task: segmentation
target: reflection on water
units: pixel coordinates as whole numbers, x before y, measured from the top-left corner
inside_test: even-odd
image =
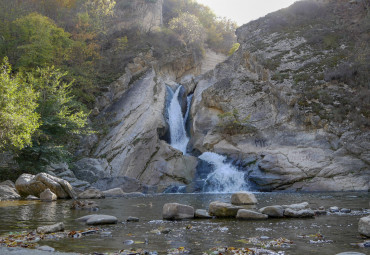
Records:
[[[364,215],[364,209],[369,208],[370,193],[255,193],[259,203],[258,208],[268,205],[299,203],[305,201],[309,202],[312,208],[335,206],[352,209],[353,214],[336,214],[317,217],[313,219],[271,219],[263,221],[238,221],[234,219],[195,220],[179,221],[163,221],[161,216],[163,203],[178,202],[191,205],[197,209],[207,209],[210,202],[216,200],[229,202],[231,194],[167,194],[141,198],[127,199],[123,198],[96,200],[101,209],[99,213],[117,216],[120,222],[116,225],[103,227],[105,231],[113,232],[111,237],[104,237],[97,234],[77,239],[68,239],[57,241],[46,241],[42,243],[53,247],[60,251],[74,251],[83,253],[96,252],[112,252],[132,248],[141,248],[149,250],[155,250],[162,254],[168,249],[182,246],[191,251],[191,254],[202,254],[202,252],[214,247],[226,246],[241,247],[253,247],[240,242],[244,239],[263,236],[274,239],[282,237],[292,240],[294,244],[289,248],[277,248],[277,250],[284,250],[288,254],[334,254],[345,251],[355,251],[365,253],[370,253],[364,248],[353,247],[349,244],[363,241],[357,231],[358,219]],[[4,234],[7,232],[34,229],[38,226],[63,221],[67,230],[78,230],[86,228],[82,223],[78,223],[73,220],[90,213],[86,211],[75,211],[68,209],[72,200],[60,200],[52,203],[29,203],[18,206],[0,207],[0,233]],[[309,238],[302,238],[298,236],[318,234],[324,235],[328,240],[333,240],[333,243],[311,244]],[[140,217],[140,221],[136,223],[126,223],[125,220],[130,216]],[[159,229],[168,228],[172,230],[169,234],[159,234]],[[122,242],[126,240],[133,240],[137,244],[126,245]]]

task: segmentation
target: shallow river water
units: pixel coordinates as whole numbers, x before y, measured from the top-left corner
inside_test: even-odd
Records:
[[[102,226],[105,232],[111,232],[112,236],[103,236],[99,234],[93,234],[77,239],[69,238],[58,240],[40,242],[40,245],[48,245],[59,251],[87,253],[100,252],[117,252],[122,249],[141,248],[151,251],[156,251],[160,254],[167,254],[167,249],[183,247],[192,254],[200,254],[214,247],[257,247],[256,245],[246,244],[243,240],[254,237],[263,237],[263,241],[284,237],[294,242],[289,247],[268,248],[275,251],[283,251],[287,254],[335,254],[346,251],[360,252],[366,254],[370,254],[370,248],[361,248],[350,244],[364,242],[357,231],[359,218],[369,213],[370,193],[363,193],[255,193],[258,200],[258,208],[269,205],[279,205],[297,203],[308,201],[311,208],[337,206],[341,208],[350,208],[353,212],[349,214],[331,214],[310,219],[271,219],[260,221],[240,221],[233,219],[192,220],[178,221],[162,221],[162,208],[165,203],[174,202],[190,205],[197,209],[208,209],[209,203],[215,200],[229,202],[232,194],[164,194],[131,199],[123,198],[95,200],[100,206],[99,214],[115,215],[120,220],[117,225]],[[71,200],[60,200],[51,203],[27,202],[14,204],[7,202],[0,202],[0,234],[5,235],[10,232],[30,231],[42,225],[64,222],[67,230],[79,230],[86,229],[86,225],[73,221],[77,218],[92,213],[84,210],[75,211],[70,209]],[[313,243],[315,234],[321,234],[328,243]],[[130,216],[141,218],[139,222],[126,223],[125,220]],[[171,232],[167,234],[159,234],[157,229],[170,228]],[[134,244],[124,244],[124,240],[133,240]]]

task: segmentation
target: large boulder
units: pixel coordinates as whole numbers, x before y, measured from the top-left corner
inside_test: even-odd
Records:
[[[42,234],[52,233],[62,231],[64,230],[64,223],[62,222],[52,225],[42,226],[37,228],[37,233]]]
[[[276,205],[274,206],[270,206],[264,207],[260,209],[259,208],[259,212],[267,215],[270,217],[275,217],[277,218],[284,217],[284,208],[282,206]]]
[[[11,187],[7,185],[0,185],[0,201],[3,200],[8,200],[19,199],[20,197],[21,196],[17,193],[16,189]]]
[[[102,192],[102,194],[106,197],[123,197],[125,193],[123,191],[121,188],[115,188],[113,189],[107,190]]]
[[[88,225],[96,225],[113,224],[117,224],[118,220],[115,216],[108,215],[104,215],[92,214],[94,215],[89,215],[76,219],[76,221],[80,221],[84,222]]]
[[[252,205],[257,203],[257,200],[254,194],[250,192],[242,191],[232,194],[231,201],[232,204],[239,205]]]
[[[360,234],[365,236],[370,237],[370,216],[366,216],[368,217],[364,217],[359,220],[358,229],[358,230]]]
[[[217,201],[213,201],[215,202],[211,202],[209,206],[209,213],[211,216],[222,217],[236,217],[238,210],[243,209],[245,209],[244,208],[240,206],[236,206],[231,204]]]
[[[60,178],[44,173],[40,173],[36,175],[26,174],[22,174],[16,181],[15,185],[17,190],[21,196],[25,196],[32,195],[39,197],[41,192],[48,188],[54,193],[56,194],[58,198],[76,198],[76,195],[71,185],[66,181]]]
[[[268,215],[260,213],[255,211],[243,209],[239,209],[236,216],[237,219],[246,220],[256,220],[267,219],[268,217]]]
[[[105,195],[100,190],[96,189],[88,189],[78,195],[78,198],[81,199],[100,199],[105,198]]]
[[[40,193],[40,200],[42,201],[49,202],[57,200],[57,198],[56,194],[54,194],[49,188]]]
[[[163,206],[163,209],[162,213],[163,219],[172,220],[178,220],[194,218],[194,208],[190,206],[177,203],[168,203]]]

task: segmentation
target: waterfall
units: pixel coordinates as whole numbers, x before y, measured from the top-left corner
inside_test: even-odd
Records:
[[[199,159],[203,160],[213,166],[214,170],[210,173],[209,173],[204,181],[203,188],[203,192],[234,192],[242,190],[249,190],[249,185],[245,181],[245,173],[238,171],[238,169],[230,163],[226,162],[227,157],[211,152],[205,152],[199,156]]]
[[[195,185],[200,184],[199,192],[232,192],[249,189],[249,185],[245,180],[245,173],[240,171],[230,163],[226,163],[227,157],[211,152],[204,152],[199,158],[201,161],[199,165],[205,165],[205,169],[197,169],[197,179],[194,181]],[[182,114],[181,102],[179,98],[180,91],[183,87],[180,85],[175,92],[169,87],[167,87],[169,103],[167,110],[170,135],[170,144],[173,148],[182,151],[185,156],[189,138],[186,132],[186,124],[190,113],[191,103],[193,95],[189,95],[187,98],[187,106],[185,115]],[[184,186],[178,187],[179,186],[169,187],[168,192],[183,192],[187,189]]]
[[[180,91],[183,86],[179,86],[173,95],[168,110],[169,119],[170,139],[170,145],[174,148],[179,150],[186,154],[186,150],[189,139],[186,133],[185,126],[186,118],[183,118],[182,110],[180,105],[179,96]],[[187,112],[188,116],[189,107],[188,105]]]

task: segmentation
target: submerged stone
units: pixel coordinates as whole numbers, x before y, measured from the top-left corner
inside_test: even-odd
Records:
[[[76,219],[76,221],[79,221],[86,222],[87,225],[95,225],[112,224],[116,224],[118,220],[116,217],[108,215],[104,215],[92,214],[94,215],[89,215]]]
[[[65,230],[64,229],[64,223],[62,222],[52,225],[42,226],[37,228],[36,232],[40,234],[44,234],[57,232]]]

